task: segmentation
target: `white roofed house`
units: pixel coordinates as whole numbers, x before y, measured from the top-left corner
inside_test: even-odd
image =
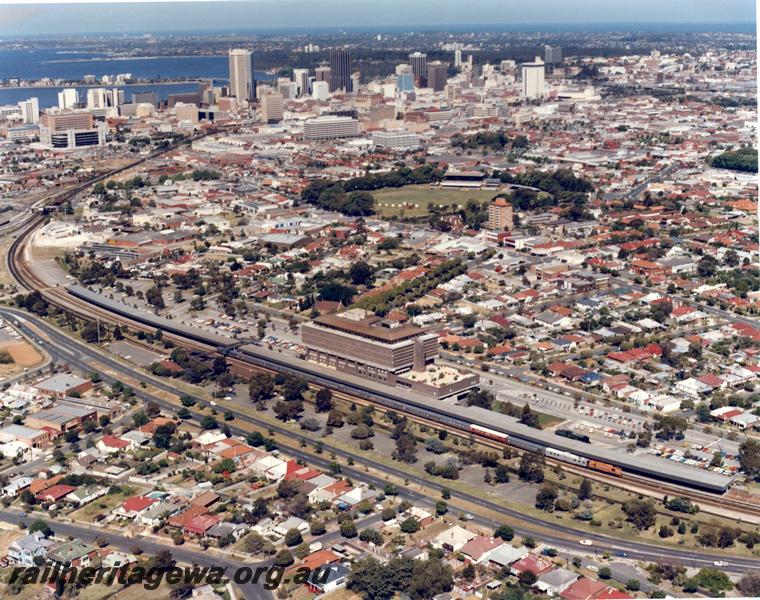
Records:
[[[676,382],[673,387],[676,392],[693,398],[699,398],[701,395],[709,393],[713,390],[711,387],[694,378],[688,378],[681,381]]]
[[[475,533],[469,531],[458,525],[456,525],[441,533],[432,540],[432,547],[442,549],[452,552],[457,552],[472,539],[476,537]]]
[[[82,506],[91,502],[107,494],[108,492],[107,488],[97,485],[89,485],[70,492],[65,498],[65,500],[78,506]]]
[[[573,583],[579,579],[578,574],[563,568],[556,568],[540,576],[535,584],[538,589],[550,596],[558,595]]]
[[[0,490],[3,496],[16,496],[31,485],[33,478],[28,476],[19,476],[10,480],[9,483]]]
[[[46,559],[48,549],[55,543],[45,538],[41,532],[38,531],[22,537],[14,541],[8,546],[7,555],[18,566],[27,567],[31,567],[35,566],[35,557],[38,561]]]
[[[340,503],[344,503],[350,506],[354,506],[365,500],[371,500],[377,496],[377,492],[364,485],[355,487],[349,491],[338,497],[337,502]]]

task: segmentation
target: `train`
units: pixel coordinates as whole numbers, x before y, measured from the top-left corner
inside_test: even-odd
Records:
[[[589,436],[584,434],[579,434],[571,430],[565,429],[558,429],[555,431],[555,435],[561,436],[566,438],[575,440],[584,443],[589,444],[590,440]]]
[[[471,424],[468,429],[472,434],[518,448],[527,451],[541,454],[551,459],[613,475],[622,478],[623,472],[621,468],[602,461],[591,460],[574,453],[541,444],[515,436],[511,436],[493,429],[477,425]]]
[[[314,384],[370,401],[386,408],[402,412],[528,451],[541,453],[551,458],[616,476],[628,473],[688,488],[722,494],[734,483],[732,478],[708,471],[685,466],[644,454],[630,455],[596,445],[591,447],[583,441],[527,427],[511,417],[485,409],[445,403],[380,383],[360,378],[261,347],[183,325],[176,321],[140,311],[78,285],[72,285],[65,288],[72,296],[147,327],[153,328],[186,340],[202,344],[223,356],[275,372],[299,376]]]

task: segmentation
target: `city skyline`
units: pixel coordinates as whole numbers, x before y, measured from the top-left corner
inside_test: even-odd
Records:
[[[619,26],[753,24],[756,18],[755,3],[750,0],[737,0],[728,7],[704,0],[691,1],[671,0],[664,2],[626,0],[609,5],[590,0],[580,0],[570,3],[545,0],[528,4],[520,0],[501,1],[481,0],[463,6],[457,3],[426,0],[409,5],[398,0],[391,0],[381,3],[356,2],[352,11],[334,10],[339,7],[334,0],[311,2],[293,0],[286,3],[289,10],[283,11],[283,3],[269,0],[193,0],[152,2],[148,0],[133,2],[66,2],[38,3],[24,0],[0,3],[0,36],[106,33],[204,31],[214,30],[239,31],[274,29],[321,29],[403,27],[414,29],[488,24],[496,29],[535,26],[555,27],[565,25],[574,28],[604,24]],[[184,17],[179,21],[176,17],[180,5]]]

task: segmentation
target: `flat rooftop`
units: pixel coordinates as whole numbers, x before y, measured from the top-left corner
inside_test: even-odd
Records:
[[[408,324],[401,324],[386,320],[362,309],[352,309],[341,313],[327,314],[314,318],[313,324],[389,344],[415,338],[425,333],[424,329]]]

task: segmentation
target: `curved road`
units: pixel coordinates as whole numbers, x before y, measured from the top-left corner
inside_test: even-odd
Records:
[[[596,552],[626,553],[628,557],[644,561],[673,561],[697,567],[712,566],[715,560],[725,562],[724,570],[735,574],[760,570],[760,560],[716,552],[691,552],[684,549],[674,548],[579,531],[571,527],[552,522],[499,505],[479,497],[457,492],[456,497],[491,511],[495,511],[519,524],[514,528],[518,534],[532,536],[546,543],[584,555]],[[176,388],[168,383],[126,366],[83,342],[65,335],[43,320],[18,310],[2,307],[0,314],[15,321],[20,329],[36,343],[40,343],[40,337],[27,325],[32,324],[49,339],[46,349],[54,358],[84,372],[90,372],[96,363],[100,363],[112,371],[143,382],[163,391],[176,394]],[[411,475],[401,467],[395,468],[325,444],[325,451],[346,458],[352,458],[356,464],[364,464],[421,487],[443,489],[445,485],[437,485],[424,478]],[[244,421],[265,429],[271,429],[292,438],[295,434],[289,429],[273,425],[268,421],[258,420],[231,407],[224,407],[232,412],[239,421]],[[297,447],[298,439],[294,439],[293,446],[287,448],[287,454],[326,469],[330,461],[310,454]],[[352,478],[382,487],[387,483],[384,479],[366,473],[360,469],[343,466],[343,473]],[[417,503],[432,507],[438,498],[426,497],[410,489],[402,492],[402,496]],[[138,388],[136,396],[145,401],[153,401],[165,409],[174,411],[177,407]],[[493,528],[501,524],[490,519],[476,518],[476,524]],[[578,537],[594,540],[594,547],[590,548],[579,543]],[[233,423],[228,424],[234,434],[246,434]],[[556,531],[557,535],[544,532],[546,528]],[[197,398],[199,404],[209,405],[205,400]],[[305,436],[306,441],[314,441]],[[112,378],[104,376],[106,381]]]

